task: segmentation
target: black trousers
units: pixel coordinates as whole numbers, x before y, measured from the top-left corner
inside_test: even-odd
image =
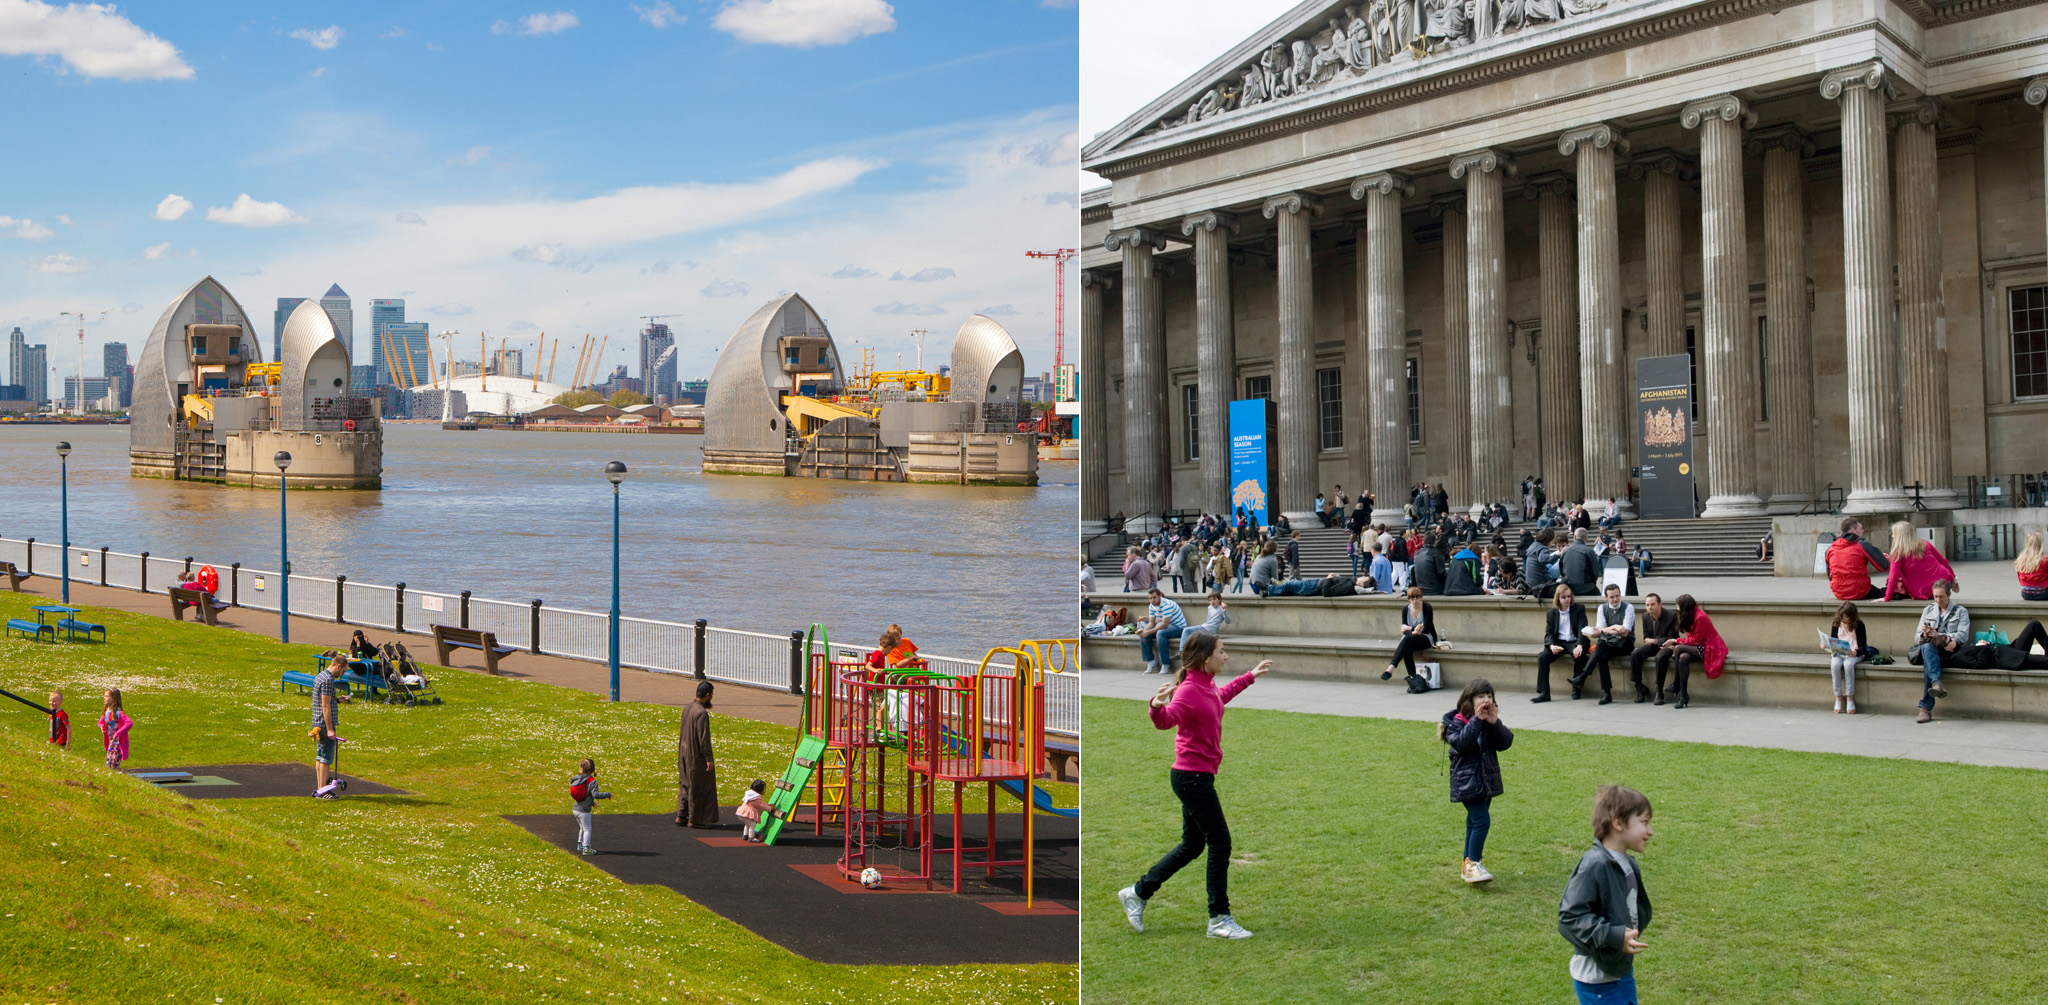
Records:
[[[1150,899],[1167,880],[1206,851],[1208,855],[1207,868],[1208,913],[1212,917],[1231,914],[1227,890],[1227,875],[1232,848],[1231,837],[1215,788],[1214,773],[1172,769],[1169,773],[1170,788],[1183,805],[1183,831],[1180,843],[1159,860],[1137,883],[1135,889],[1140,899]]]
[[[1692,664],[1704,662],[1704,653],[1698,646],[1675,645],[1669,648],[1661,650],[1657,658],[1657,690],[1664,691],[1667,669],[1676,662],[1675,691],[1682,696],[1686,694]]]
[[[1637,686],[1643,686],[1643,670],[1645,662],[1656,658],[1660,667],[1663,663],[1660,644],[1653,642],[1647,642],[1636,647],[1630,655],[1630,681]],[[1661,689],[1663,675],[1661,669],[1658,678],[1658,685]]]
[[[1564,659],[1572,659],[1572,672],[1575,677],[1584,668],[1588,656],[1584,655],[1574,658],[1569,647],[1563,653],[1555,652],[1547,643],[1539,654],[1537,687],[1539,695],[1546,696],[1550,694],[1549,679],[1550,667],[1553,661]]]
[[[1596,640],[1590,656],[1599,673],[1600,684],[1602,691],[1611,691],[1612,687],[1609,663],[1612,659],[1626,653],[1630,653],[1633,647],[1633,637],[1628,635],[1617,637],[1603,636]]]
[[[1415,668],[1414,652],[1434,649],[1434,643],[1423,633],[1401,635],[1389,664],[1402,664],[1408,674],[1414,674]]]

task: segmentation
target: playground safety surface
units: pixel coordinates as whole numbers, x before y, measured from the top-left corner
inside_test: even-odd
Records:
[[[194,782],[172,782],[160,784],[159,788],[176,791],[191,798],[222,798],[309,797],[317,785],[314,766],[302,763],[287,762],[264,764],[236,764],[138,768],[124,768],[128,774],[170,771],[184,771],[194,776]],[[344,771],[340,775],[348,781],[347,791],[339,793],[344,799],[351,796],[390,794],[410,795],[407,791],[378,784]]]
[[[672,815],[595,815],[594,842],[601,851],[583,860],[628,883],[664,886],[806,959],[833,964],[925,965],[1078,962],[1078,822],[1041,814],[1034,821],[1036,852],[1036,910],[1025,913],[1021,867],[998,868],[991,881],[978,869],[964,869],[960,895],[950,893],[950,857],[934,856],[935,890],[926,894],[921,883],[890,883],[878,892],[838,879],[834,866],[844,847],[836,828],[814,835],[807,819],[786,829],[773,846],[742,842],[730,806],[721,811],[728,823],[714,828],[677,828]],[[574,818],[565,814],[504,817],[573,855],[576,833]],[[1017,857],[1021,835],[1019,814],[997,814],[998,857]],[[914,852],[875,851],[875,864],[888,874],[893,860],[915,868]],[[964,821],[970,844],[984,838],[984,820],[978,813]],[[934,819],[941,847],[948,844],[952,821],[949,813]]]

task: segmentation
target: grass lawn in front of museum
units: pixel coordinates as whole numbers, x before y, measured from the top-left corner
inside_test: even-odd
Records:
[[[1154,729],[1139,701],[1088,697],[1082,707],[1091,760],[1083,828],[1083,974],[1087,1003],[1572,1002],[1568,945],[1557,932],[1558,904],[1568,873],[1591,842],[1590,802],[1600,784],[1631,784],[1653,800],[1655,836],[1640,860],[1655,914],[1635,970],[1644,1001],[1702,1003],[2040,1002],[2044,903],[2048,903],[2048,862],[2039,851],[2048,825],[2048,776],[2036,771],[1524,730],[1501,758],[1506,794],[1494,800],[1485,863],[1497,879],[1477,888],[1459,880],[1465,810],[1448,799],[1448,761],[1434,724],[1234,708],[1225,715],[1218,788],[1233,836],[1230,906],[1254,938],[1233,942],[1205,937],[1204,859],[1185,867],[1149,902],[1144,935],[1129,929],[1115,896],[1177,842],[1182,814],[1167,785],[1174,733]],[[1453,705],[1449,692],[1421,700]]]
[[[310,762],[309,697],[278,685],[283,669],[312,671],[317,647],[285,645],[252,634],[100,609],[81,616],[108,625],[109,643],[0,642],[0,686],[38,702],[61,686],[73,721],[70,751],[47,747],[42,714],[0,697],[0,847],[9,851],[0,879],[0,993],[40,1001],[314,1002],[372,1000],[471,1002],[518,1000],[1032,1003],[1074,1000],[1074,966],[838,967],[801,958],[663,887],[626,885],[501,818],[508,814],[567,814],[567,784],[579,758],[593,757],[613,798],[598,807],[595,842],[603,848],[608,813],[674,813],[677,708],[612,702],[573,689],[443,669],[433,677],[445,704],[412,708],[356,701],[341,709],[342,771],[414,794],[309,798],[191,799],[106,770],[94,724],[103,687],[120,686],[134,722],[129,767]],[[749,779],[780,775],[793,743],[793,729],[720,716],[714,726],[722,800],[731,805]],[[0,594],[0,617],[24,617],[38,598]],[[1054,797],[1071,806],[1074,787],[1053,785]]]

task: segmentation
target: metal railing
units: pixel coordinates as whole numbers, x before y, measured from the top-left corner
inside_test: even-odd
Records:
[[[494,633],[500,645],[515,645],[529,652],[602,663],[609,660],[608,613],[546,606],[542,601],[516,602],[356,581],[345,577],[291,575],[290,598],[293,616],[420,635],[430,634],[432,624],[453,625]],[[777,634],[710,626],[703,621],[679,622],[624,616],[620,618],[620,664],[651,672],[690,675],[721,682],[801,693],[803,632]],[[212,563],[221,581],[216,595],[234,606],[275,613],[282,583],[277,572],[191,558],[128,554],[76,546],[69,550],[73,581],[160,594]],[[1078,737],[1080,688],[1077,672],[1046,674],[1046,731],[1069,737]],[[0,537],[0,561],[11,561],[24,572],[56,579],[62,559],[58,543]],[[920,653],[937,670],[962,676],[974,674],[981,660]],[[835,644],[834,651],[866,656],[873,647]],[[1008,656],[1000,656],[990,666],[1007,672],[1013,665]]]

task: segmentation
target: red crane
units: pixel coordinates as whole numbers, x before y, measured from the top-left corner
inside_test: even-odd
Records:
[[[1053,259],[1055,264],[1054,362],[1056,373],[1064,362],[1064,263],[1077,255],[1077,249],[1062,248],[1051,251],[1026,251],[1027,257]]]

